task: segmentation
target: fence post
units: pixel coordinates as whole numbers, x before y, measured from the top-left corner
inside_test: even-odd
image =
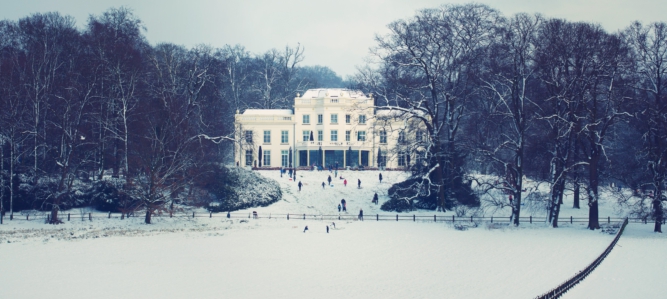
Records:
[[[493,216],[491,216],[491,223],[493,223]]]
[[[304,212],[303,216],[303,220],[305,220],[306,216]]]
[[[92,215],[93,214],[89,213],[89,221],[92,221]]]
[[[456,222],[455,221],[455,215],[452,215],[452,223]]]
[[[396,221],[398,221],[398,214],[396,214]]]
[[[13,220],[13,213],[11,213],[10,216],[10,220]]]
[[[287,215],[287,220],[289,220],[289,212]],[[228,214],[229,216],[229,213]]]
[[[48,223],[50,223],[50,215],[47,214],[46,221]]]
[[[413,222],[416,222],[416,217],[413,213]]]
[[[608,216],[608,225],[610,222],[610,216]]]
[[[109,212],[108,217],[109,220],[111,217],[111,212]]]
[[[173,216],[173,211],[170,211],[170,218],[174,217]]]
[[[193,216],[191,217],[195,218],[195,212],[193,212]]]
[[[26,215],[26,220],[29,220],[29,215]]]
[[[210,212],[210,217],[208,218],[212,218],[212,212]]]
[[[434,222],[437,222],[437,218],[435,214],[434,217]]]
[[[376,214],[376,221],[379,221],[379,214]]]
[[[529,218],[530,220],[530,224],[532,224],[532,214]]]
[[[228,218],[230,218],[230,213],[228,210],[227,217]],[[287,219],[289,220],[289,213]]]
[[[470,222],[473,222],[473,216],[470,216]]]
[[[570,222],[572,225],[573,221],[573,216],[571,216],[570,218]]]
[[[341,220],[341,217],[339,213],[338,220]]]
[[[68,215],[67,220],[70,221],[70,213],[68,213]]]

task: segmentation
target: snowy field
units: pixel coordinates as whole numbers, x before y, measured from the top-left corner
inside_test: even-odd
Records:
[[[143,218],[79,220],[55,226],[36,221],[12,221],[0,226],[0,298],[259,298],[430,298],[532,298],[554,287],[588,265],[613,240],[613,235],[587,230],[584,224],[565,225],[557,229],[547,228],[543,223],[525,224],[518,228],[486,223],[461,231],[446,223],[416,222],[336,221],[336,228],[328,221],[314,220],[195,218],[180,216],[175,218],[155,217],[154,225],[143,225]],[[665,294],[660,279],[667,263],[667,237],[651,233],[652,225],[631,224],[607,259],[581,284],[568,293],[566,298],[662,298]],[[348,203],[349,214],[356,215],[361,208],[367,215],[383,212],[370,201],[376,191],[380,197],[380,204],[387,200],[386,193],[391,184],[405,178],[401,172],[383,172],[383,184],[378,183],[376,171],[338,173],[349,180],[346,188],[340,180],[333,180],[333,187],[322,188],[321,182],[327,180],[328,172],[299,172],[299,178],[305,185],[299,193],[296,184],[275,171],[260,173],[281,182],[284,200],[268,207],[254,208],[261,215],[286,213],[337,214],[337,205],[343,197]],[[565,203],[563,211],[585,215],[588,209],[569,209]],[[604,203],[606,211],[615,211],[610,203]],[[356,189],[357,179],[362,179],[362,189]],[[327,235],[326,224],[332,228]]]

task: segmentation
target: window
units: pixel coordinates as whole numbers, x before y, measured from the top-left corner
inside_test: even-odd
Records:
[[[399,134],[398,139],[398,143],[405,143],[405,133],[404,131],[400,131]]]
[[[317,141],[323,141],[323,132],[322,130],[318,130],[318,134]]]
[[[384,131],[380,131],[380,135],[379,133],[380,139],[380,143],[385,144],[387,143],[387,135],[386,131],[382,130]]]
[[[270,130],[265,130],[264,133],[263,140],[265,144],[270,144],[271,140],[271,134]]]
[[[271,164],[271,154],[270,156],[271,151],[269,150],[265,150],[263,153],[264,156],[263,161],[263,165],[266,166],[270,166]]]
[[[398,158],[398,166],[402,167],[405,166],[406,166],[406,153],[399,153]]]
[[[346,124],[350,124],[351,122],[351,115],[347,114],[349,115],[345,115],[345,120]]]
[[[281,150],[281,166],[286,167],[288,167],[288,150]]]
[[[253,137],[252,139],[253,134],[252,131],[248,130],[246,130],[245,133],[245,141],[248,143],[252,143],[253,141]]]
[[[281,133],[281,143],[285,144],[289,142],[289,131],[285,130],[282,130]]]
[[[322,124],[323,122],[323,114],[318,114],[317,117],[317,124]]]
[[[304,130],[303,133],[303,141],[309,141],[310,133],[310,131],[308,130]]]
[[[351,131],[345,131],[345,141],[349,142],[351,138],[350,135],[351,137]]]
[[[253,151],[251,150],[246,150],[245,157],[245,165],[248,166],[252,166],[253,158]]]
[[[338,123],[338,119],[337,114],[331,114],[331,123],[334,124]]]
[[[303,115],[303,124],[309,124],[310,122],[310,120],[309,115]]]
[[[366,124],[366,115],[359,115],[359,124]]]
[[[423,132],[420,130],[419,129],[416,133],[416,140],[417,142],[421,142],[423,138]]]
[[[366,139],[366,132],[364,131],[358,131],[357,134],[358,132],[357,140],[360,141],[365,141]]]
[[[337,130],[331,130],[331,141],[333,142],[337,141]]]

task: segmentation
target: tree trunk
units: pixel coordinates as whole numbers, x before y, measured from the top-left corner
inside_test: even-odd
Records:
[[[598,198],[599,200],[598,189],[599,184],[598,177],[598,172],[599,152],[596,147],[591,154],[591,157],[589,165],[589,186],[588,190],[589,196],[589,219],[588,228],[592,230],[600,229],[599,221]]]
[[[150,209],[148,208],[147,207],[145,218],[145,224],[151,224],[151,218],[152,214]]]
[[[573,201],[573,208],[580,209],[580,186],[578,182],[578,177],[575,176],[574,182]]]

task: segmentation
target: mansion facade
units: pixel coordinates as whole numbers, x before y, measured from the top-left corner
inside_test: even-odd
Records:
[[[405,169],[410,165],[409,149],[401,150],[401,144],[406,144],[407,122],[393,119],[379,117],[375,109],[372,94],[368,95],[356,90],[332,88],[328,89],[309,89],[302,95],[297,94],[294,100],[294,109],[248,109],[235,115],[236,138],[235,147],[235,161],[240,165],[256,167],[310,167],[314,166],[346,168],[355,168],[359,167]]]

